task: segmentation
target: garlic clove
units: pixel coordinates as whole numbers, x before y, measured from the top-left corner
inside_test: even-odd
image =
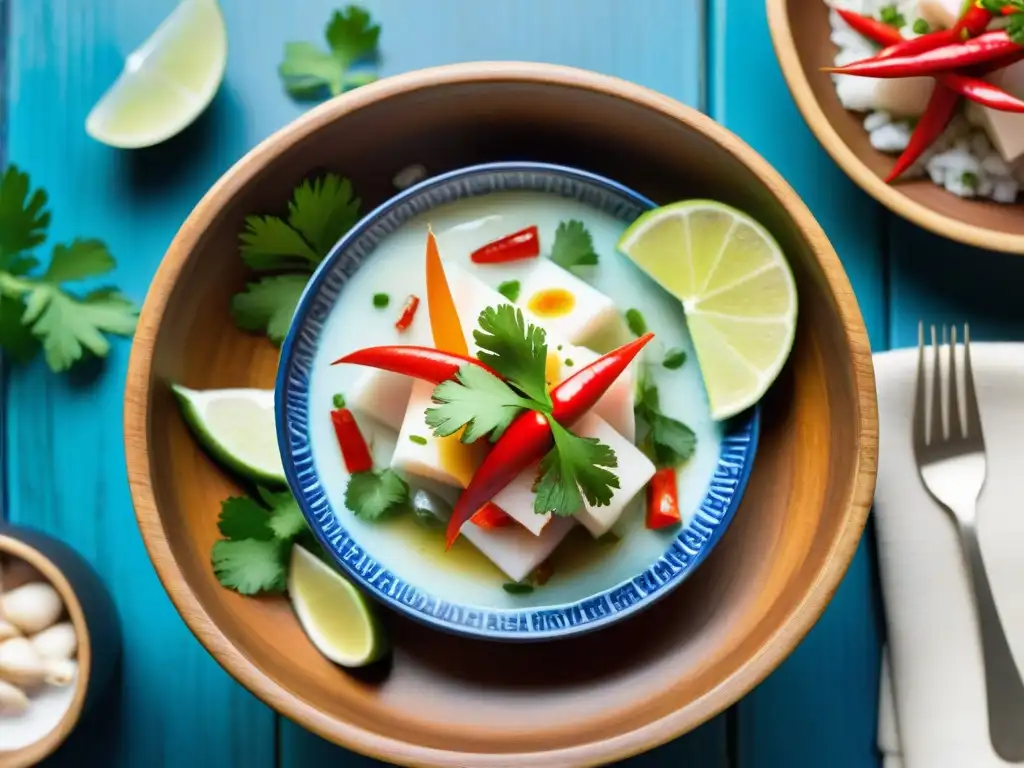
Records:
[[[21,632],[12,624],[0,617],[0,643],[8,639],[21,636]]]
[[[29,700],[26,694],[19,688],[9,683],[0,680],[0,716],[9,715],[19,715],[25,712],[29,706]]]
[[[69,659],[50,659],[42,661],[46,670],[44,680],[47,684],[57,686],[65,686],[69,684],[74,680],[77,670],[77,665],[76,661]]]
[[[0,643],[0,679],[21,687],[32,687],[44,681],[48,672],[44,663],[29,640],[23,637],[15,637]]]
[[[0,616],[27,634],[35,634],[55,623],[63,611],[63,604],[59,595],[52,585],[46,582],[32,582],[18,587],[0,595]]]
[[[39,656],[44,659],[68,659],[74,656],[77,648],[77,636],[73,625],[69,622],[60,622],[29,638]]]

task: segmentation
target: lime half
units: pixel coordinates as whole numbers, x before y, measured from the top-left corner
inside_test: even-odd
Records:
[[[293,607],[306,634],[317,649],[333,662],[346,667],[358,667],[367,665],[380,658],[389,650],[385,635],[369,602],[351,583],[309,551],[295,544],[292,549],[288,580],[288,591]]]
[[[173,384],[172,389],[180,403],[185,420],[204,448],[217,460],[246,479],[261,483],[284,485],[286,480],[278,446],[274,410],[274,390],[240,388],[196,390]]]
[[[712,417],[721,421],[757,403],[778,375],[792,349],[797,317],[797,296],[794,277],[777,242],[764,227],[743,212],[711,200],[694,200],[676,203],[647,212],[627,229],[617,247],[658,283],[682,302],[710,404]]]
[[[119,148],[141,148],[159,143],[178,133],[191,123],[211,102],[223,78],[227,56],[227,39],[224,20],[216,0],[183,0],[144,43],[127,57],[123,70],[117,79],[92,109],[86,120],[86,133],[100,142]]]

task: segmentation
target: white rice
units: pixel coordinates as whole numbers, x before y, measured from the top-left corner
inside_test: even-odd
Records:
[[[933,143],[901,178],[916,178],[927,177],[953,194],[965,198],[985,198],[1004,203],[1015,203],[1024,182],[1024,159],[1008,166],[992,145],[984,129],[970,123],[963,114],[957,114],[942,135]],[[864,127],[874,148],[882,152],[897,155],[906,148],[913,130],[913,120],[895,118],[886,112],[872,108],[869,97],[856,82],[864,79],[850,76],[832,76],[841,104],[852,111],[865,112]],[[849,27],[833,9],[829,15],[832,32],[831,40],[838,48],[834,61],[837,67],[871,56],[878,50],[878,46]],[[918,17],[916,0],[826,0],[830,6],[877,18],[882,7],[894,4],[907,21],[901,32],[906,37],[916,36],[910,28]]]

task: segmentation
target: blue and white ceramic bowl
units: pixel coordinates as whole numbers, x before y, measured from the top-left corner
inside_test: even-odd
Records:
[[[700,564],[723,535],[737,509],[752,467],[758,437],[759,415],[757,407],[725,424],[713,423],[679,303],[613,249],[623,229],[654,203],[620,184],[578,169],[538,163],[492,163],[453,171],[418,183],[366,215],[335,247],[305,288],[282,349],[276,388],[278,437],[288,480],[316,537],[343,572],[379,601],[430,626],[468,636],[509,641],[529,641],[571,636],[615,623],[647,607],[676,587]],[[344,505],[345,474],[328,415],[333,394],[351,384],[362,369],[329,364],[350,349],[385,343],[429,343],[429,337],[411,333],[399,339],[393,331],[394,316],[406,294],[422,284],[424,236],[428,222],[437,236],[442,258],[467,259],[472,248],[530,224],[538,224],[543,244],[560,220],[581,218],[592,233],[601,264],[588,279],[621,307],[639,306],[664,345],[688,348],[690,362],[677,371],[658,370],[662,408],[692,426],[699,440],[695,455],[680,471],[680,502],[685,518],[681,528],[647,531],[641,509],[629,509],[615,529],[620,539],[612,545],[594,543],[580,526],[578,540],[559,545],[553,578],[529,594],[511,594],[501,587],[507,580],[464,540],[444,554],[442,533],[418,526],[408,515],[380,524],[357,519]],[[387,456],[394,445],[394,435],[372,433],[374,454]],[[394,297],[387,311],[372,309],[370,296],[382,290]],[[517,269],[512,265],[488,275],[495,285]],[[642,507],[642,493],[633,503]],[[418,320],[427,325],[425,310]]]

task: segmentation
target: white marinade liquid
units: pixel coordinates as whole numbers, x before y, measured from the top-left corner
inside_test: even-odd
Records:
[[[639,308],[656,337],[647,368],[660,393],[662,411],[692,427],[697,436],[696,455],[679,470],[680,506],[684,515],[692,515],[705,495],[720,453],[721,427],[710,418],[707,399],[680,304],[614,249],[625,224],[584,204],[539,192],[506,192],[460,201],[434,209],[411,221],[386,238],[346,284],[323,329],[311,383],[311,436],[318,475],[339,521],[370,555],[401,577],[446,599],[492,607],[546,605],[580,599],[625,580],[652,564],[678,530],[649,531],[644,527],[643,494],[637,496],[614,529],[623,538],[615,545],[592,543],[579,526],[554,554],[555,576],[530,595],[506,595],[499,586],[508,579],[463,539],[450,553],[443,553],[443,534],[425,530],[407,518],[383,523],[361,522],[343,504],[347,475],[329,417],[334,393],[344,393],[365,369],[346,365],[330,366],[332,360],[361,347],[388,344],[430,344],[429,319],[425,301],[425,242],[428,223],[437,237],[442,260],[467,267],[492,287],[524,275],[524,264],[474,265],[468,255],[481,245],[531,225],[538,225],[543,259],[548,254],[559,222],[573,218],[582,220],[591,233],[601,263],[579,275],[615,301],[620,310]],[[402,335],[393,326],[409,293],[422,298],[412,328]],[[393,451],[395,434],[380,429],[372,434],[374,458],[383,467]],[[681,368],[671,372],[659,365],[665,350],[682,346],[689,358]],[[392,300],[386,309],[373,308],[375,293],[387,293]],[[370,422],[356,414],[361,426],[370,427]]]

